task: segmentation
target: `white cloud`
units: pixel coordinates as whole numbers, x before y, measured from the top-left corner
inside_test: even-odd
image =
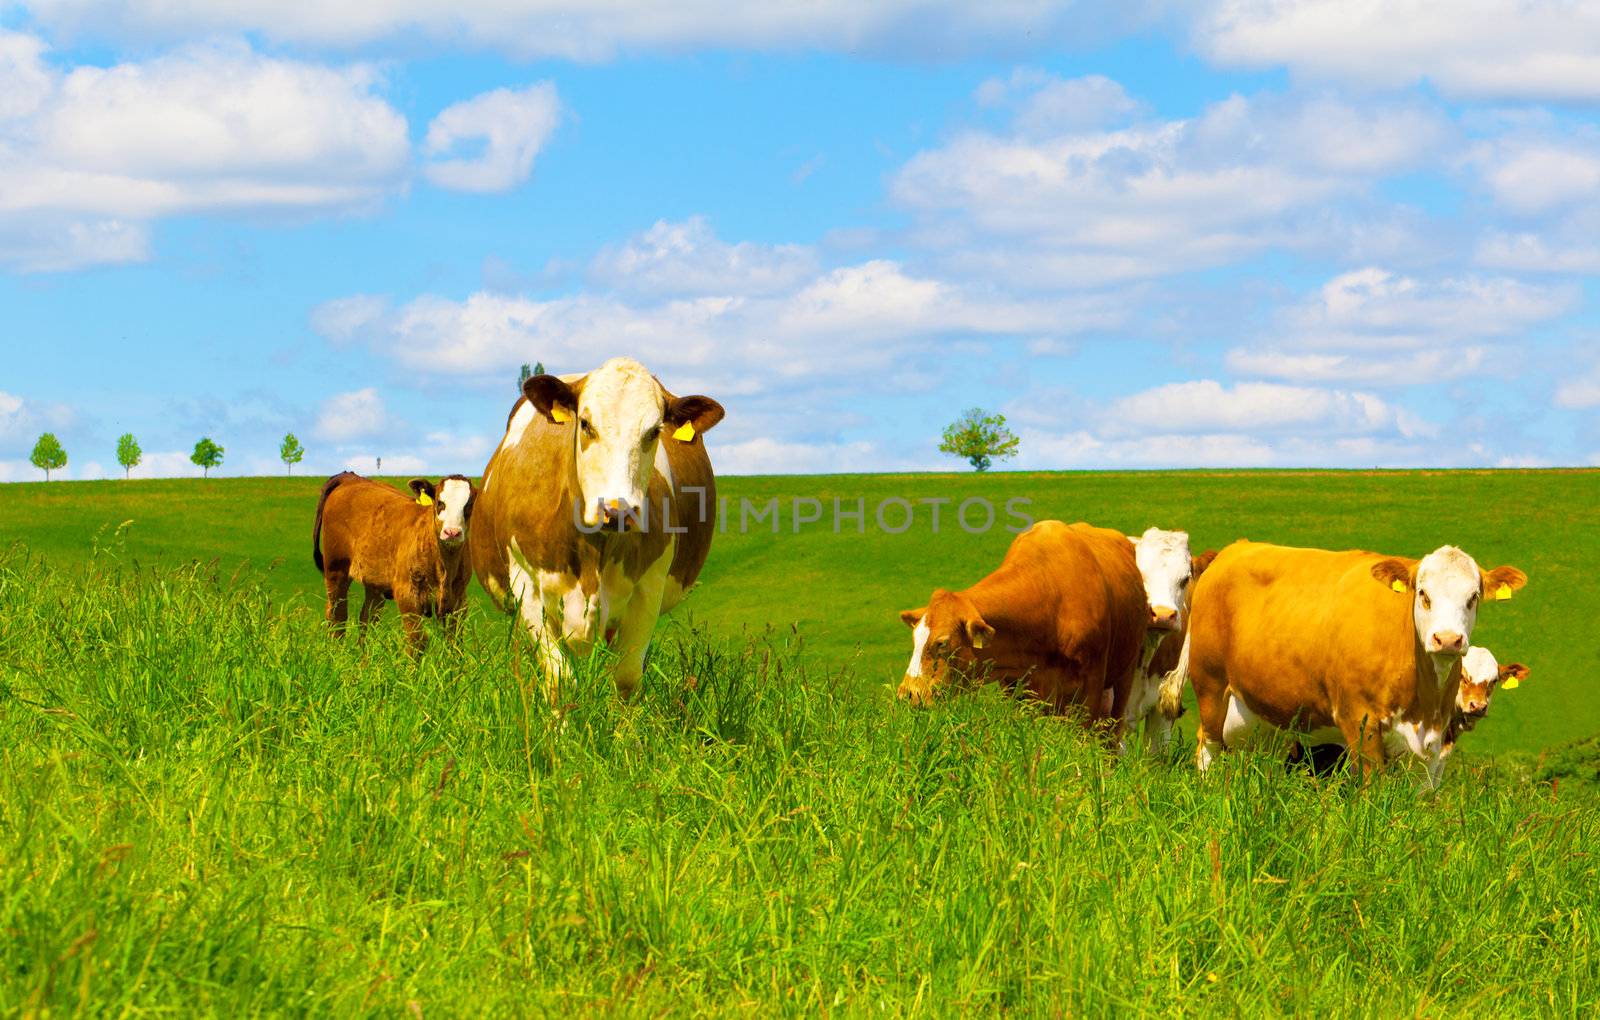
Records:
[[[981,84],[974,94],[980,106],[1012,108],[1013,125],[1022,135],[1044,137],[1100,127],[1123,121],[1142,110],[1142,105],[1130,97],[1119,83],[1102,75],[1090,75],[1066,80],[1035,68],[1018,68],[1007,78],[992,78]]]
[[[1556,405],[1563,408],[1578,410],[1589,410],[1600,406],[1600,365],[1585,374],[1567,381],[1557,388],[1554,398]]]
[[[375,388],[367,388],[338,394],[324,401],[312,431],[314,436],[325,441],[342,444],[384,435],[396,429],[397,425],[391,418],[382,399]]]
[[[1102,426],[1108,434],[1191,434],[1246,433],[1255,438],[1272,433],[1357,435],[1396,429],[1408,431],[1396,410],[1382,399],[1368,393],[1264,383],[1239,383],[1230,387],[1213,380],[1195,380],[1156,387],[1117,400],[1109,407]]]
[[[519,90],[500,88],[451,105],[437,115],[430,124],[422,148],[429,160],[423,167],[423,174],[438,187],[471,192],[503,192],[518,186],[530,177],[535,159],[561,120],[561,104],[554,85],[546,80]],[[462,143],[482,141],[482,152],[475,157],[451,156],[462,148]]]
[[[70,428],[78,417],[69,405],[31,400],[0,390],[0,451],[13,450],[24,452],[31,449],[39,434],[46,431],[57,432]]]
[[[620,290],[647,295],[677,295],[713,293],[728,295],[769,294],[791,289],[818,271],[818,256],[810,247],[793,244],[768,245],[746,242],[731,244],[719,240],[703,216],[676,223],[661,221],[623,243],[603,248],[590,264],[590,276],[598,282]]]
[[[928,249],[954,251],[943,261],[964,271],[1055,286],[1080,286],[1225,264],[1275,248],[1305,250],[1340,236],[1324,220],[1344,202],[1369,201],[1368,189],[1376,178],[1420,165],[1452,136],[1452,128],[1437,110],[1409,101],[1354,105],[1326,96],[1265,96],[1215,102],[1195,119],[1141,122],[1114,129],[1062,128],[1044,136],[1014,120],[1010,133],[968,132],[911,158],[891,180],[891,197],[919,216],[918,240]],[[1082,82],[1046,80],[1037,89],[1082,87]],[[992,99],[999,86],[984,86],[979,97]],[[1018,87],[1014,82],[1002,86],[1006,97]],[[1095,84],[1104,93],[1115,83]]]
[[[1484,366],[1486,350],[1482,345],[1445,350],[1423,350],[1388,356],[1375,352],[1352,353],[1330,352],[1291,352],[1273,348],[1233,348],[1226,353],[1225,362],[1230,371],[1245,376],[1274,378],[1303,382],[1343,382],[1382,386],[1409,385],[1440,382],[1478,372]]]
[[[59,71],[45,62],[45,47],[30,36],[0,32],[0,147],[0,261],[38,271],[146,258],[149,222],[162,217],[197,212],[341,209],[368,205],[402,182],[409,166],[405,119],[374,92],[379,80],[367,67],[336,69],[262,56],[239,44],[196,45],[142,62]]]
[[[1283,65],[1303,75],[1378,87],[1407,86],[1424,79],[1448,93],[1462,96],[1537,99],[1592,99],[1600,96],[1600,7],[1570,0],[1212,0],[1199,15],[1193,33],[1198,50],[1224,66],[1261,68]]]
[[[1478,145],[1473,156],[1486,186],[1498,204],[1515,215],[1534,216],[1550,213],[1579,202],[1600,198],[1600,142],[1590,137],[1541,138],[1512,135]]]
[[[1547,272],[1581,275],[1600,274],[1600,246],[1587,238],[1566,240],[1567,230],[1557,230],[1552,237],[1531,232],[1490,231],[1479,241],[1474,254],[1474,262],[1489,268],[1527,272]]]

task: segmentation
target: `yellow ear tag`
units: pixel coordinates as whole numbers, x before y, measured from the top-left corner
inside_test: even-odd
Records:
[[[433,499],[424,491],[417,494],[416,502],[420,505],[425,507],[433,505]]]
[[[1507,690],[1514,689],[1520,685],[1520,680],[1516,677],[1508,677],[1501,685],[1502,688]]]
[[[1405,582],[1397,579],[1391,582],[1391,586],[1392,590],[1398,593],[1404,593],[1408,590]]]
[[[1514,594],[1512,589],[1509,585],[1503,584],[1495,590],[1494,597],[1495,600],[1510,600]]]
[[[673,438],[682,442],[691,442],[694,438],[696,433],[692,422],[686,422],[673,433]]]
[[[571,422],[571,415],[558,406],[552,405],[550,411],[550,417],[556,424]]]

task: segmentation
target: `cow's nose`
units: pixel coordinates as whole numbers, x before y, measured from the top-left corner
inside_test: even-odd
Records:
[[[618,525],[623,530],[627,530],[634,521],[636,515],[632,506],[627,500],[621,499],[602,500],[600,506],[602,521],[606,526]]]
[[[897,698],[910,704],[914,707],[925,707],[929,701],[929,690],[919,682],[914,681],[909,677],[905,677],[897,689]]]
[[[1443,652],[1458,653],[1463,651],[1465,642],[1462,634],[1452,631],[1435,631],[1430,638],[1430,650],[1436,652]]]
[[[1178,625],[1178,613],[1175,608],[1162,606],[1153,606],[1151,612],[1152,624],[1156,627],[1164,629],[1176,629]]]
[[[462,529],[455,527],[444,527],[441,532],[442,537],[446,540],[452,540],[460,538],[462,534]]]

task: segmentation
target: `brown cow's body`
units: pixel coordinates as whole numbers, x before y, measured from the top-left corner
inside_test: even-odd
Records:
[[[482,496],[468,544],[474,570],[498,608],[519,613],[538,650],[552,701],[557,700],[559,679],[566,668],[562,645],[583,658],[599,640],[613,641],[619,657],[614,678],[620,693],[629,697],[639,684],[645,650],[659,614],[675,607],[694,584],[709,553],[716,522],[715,480],[703,439],[696,433],[689,439],[674,438],[672,426],[661,429],[638,526],[624,531],[603,523],[594,534],[582,519],[577,462],[579,412],[542,409],[526,396],[513,407],[505,436],[485,469]],[[615,369],[631,379],[645,370],[621,358],[590,375]],[[655,420],[671,414],[676,398],[661,389]],[[722,416],[718,406],[702,420],[702,432]],[[586,377],[568,376],[561,379],[576,386]]]
[[[1015,538],[999,568],[973,586],[958,592],[937,590],[926,608],[901,614],[919,641],[899,693],[916,702],[926,701],[944,680],[944,671],[952,665],[972,678],[997,681],[1010,688],[1022,686],[1028,694],[1058,713],[1075,704],[1084,705],[1091,720],[1121,719],[1140,657],[1150,610],[1130,542],[1122,533],[1085,524],[1044,520]]]
[[[439,540],[436,512],[393,488],[347,471],[329,478],[319,500],[313,539],[314,561],[324,576],[327,593],[326,615],[335,635],[343,635],[348,615],[348,594],[351,583],[359,580],[365,588],[359,623],[370,624],[387,598],[396,601],[404,628],[414,649],[424,642],[420,618],[438,615],[452,632],[457,627],[471,573],[464,543],[449,547]],[[419,480],[412,485],[425,486],[431,498],[434,486]],[[467,481],[458,475],[450,480]]]
[[[1426,650],[1413,617],[1419,562],[1362,551],[1337,552],[1241,542],[1224,549],[1196,584],[1188,639],[1179,665],[1162,694],[1163,709],[1174,715],[1184,673],[1193,684],[1199,705],[1198,761],[1203,769],[1218,750],[1245,745],[1258,723],[1307,735],[1308,743],[1336,741],[1361,752],[1355,758],[1369,768],[1407,750],[1427,762],[1431,781],[1437,781],[1445,735],[1454,714],[1461,648]],[[1482,574],[1466,554],[1447,546],[1431,556],[1470,572],[1473,591],[1465,603],[1475,618]],[[1493,582],[1519,588],[1526,577],[1512,567],[1496,569]],[[1443,636],[1454,647],[1470,634],[1451,632]]]

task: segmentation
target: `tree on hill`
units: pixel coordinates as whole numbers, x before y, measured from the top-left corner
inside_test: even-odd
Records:
[[[291,431],[284,438],[280,448],[280,458],[286,466],[286,472],[292,475],[292,466],[302,461],[305,450],[295,435]]]
[[[142,460],[142,450],[133,433],[126,433],[118,438],[116,450],[117,461],[125,470],[125,479],[131,477],[131,468],[140,464]]]
[[[48,482],[51,471],[65,466],[68,462],[67,454],[54,433],[46,432],[40,436],[30,455],[30,462],[36,467],[44,471]]]
[[[204,437],[196,443],[195,447],[190,459],[195,464],[202,467],[204,477],[208,477],[209,469],[220,465],[223,461],[224,448],[217,444],[210,437]]]
[[[995,459],[1011,458],[1016,453],[1021,440],[1007,428],[1005,416],[998,414],[990,415],[980,408],[971,408],[945,429],[939,449],[943,453],[961,457],[969,461],[975,470],[981,472],[987,470]]]

